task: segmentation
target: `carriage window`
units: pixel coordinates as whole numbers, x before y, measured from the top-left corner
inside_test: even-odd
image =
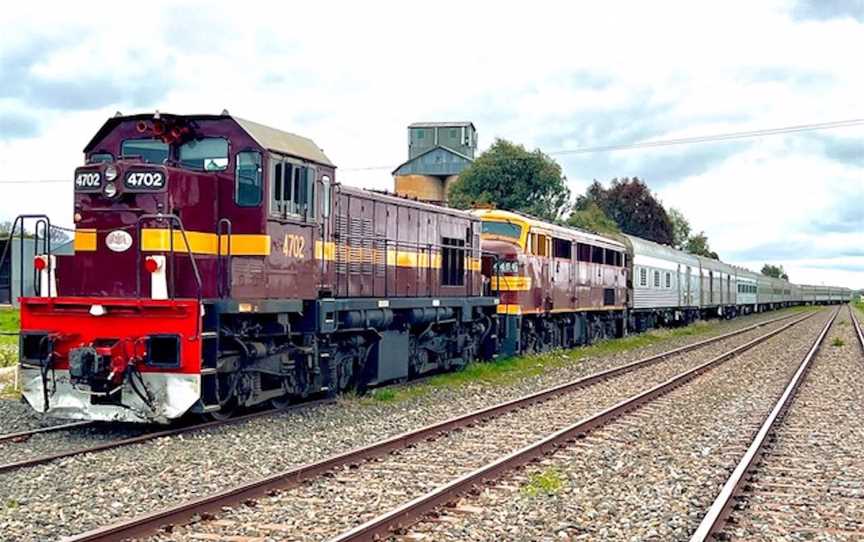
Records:
[[[577,243],[577,260],[581,262],[590,262],[591,258],[591,246],[583,243]]]
[[[591,246],[592,254],[591,261],[594,263],[598,263],[602,264],[604,261],[604,249],[600,247]]]
[[[169,156],[169,146],[161,140],[155,139],[132,139],[121,142],[121,155],[125,157],[130,157],[134,156],[139,157],[148,163],[162,164]]]
[[[605,264],[607,265],[614,266],[615,264],[615,251],[608,249],[604,249],[605,255]]]
[[[646,287],[647,285],[647,270],[644,268],[640,268],[640,286]]]
[[[446,237],[442,239],[442,256],[441,277],[442,285],[447,286],[460,286],[464,285],[465,260],[465,240]]]
[[[99,152],[89,155],[88,163],[96,163],[113,162],[113,156],[111,153],[103,152]]]
[[[557,258],[572,259],[572,242],[567,240],[557,238],[553,238],[553,257]]]
[[[531,253],[535,255],[542,256],[548,256],[549,254],[548,242],[549,238],[544,235],[535,233],[531,235],[532,240],[531,249]]]
[[[179,159],[182,166],[192,169],[204,171],[221,171],[226,169],[228,165],[228,141],[223,138],[215,138],[203,138],[189,141],[180,146],[179,151]]]
[[[659,288],[660,286],[660,272],[655,270],[654,273],[654,279],[653,283],[655,288]]]
[[[238,152],[235,159],[235,202],[240,206],[247,206],[251,207],[260,205],[262,198],[262,178],[261,153],[254,151]]]
[[[671,288],[671,274],[670,272],[666,272],[665,277],[665,287],[667,288]]]

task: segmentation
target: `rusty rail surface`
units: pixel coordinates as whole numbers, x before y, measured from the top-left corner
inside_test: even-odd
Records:
[[[746,477],[751,468],[763,454],[763,448],[769,435],[779,423],[793,401],[796,393],[811,367],[813,359],[824,341],[829,329],[835,320],[840,310],[838,307],[834,312],[824,326],[773,408],[765,420],[742,458],[728,479],[691,538],[689,542],[704,542],[715,538],[722,532],[736,499],[741,493],[746,482]]]
[[[650,389],[622,401],[606,410],[577,422],[527,446],[461,477],[384,514],[331,539],[330,542],[367,541],[380,540],[398,530],[419,520],[427,514],[469,492],[474,487],[566,446],[587,433],[691,381],[701,374],[742,353],[814,315],[809,314],[720,355],[692,369],[686,371]]]
[[[11,441],[23,441],[28,440],[33,435],[46,433],[77,428],[81,428],[94,424],[94,422],[86,421],[81,421],[44,427],[36,429],[0,435],[0,443]]]
[[[163,526],[181,524],[205,513],[216,512],[222,508],[263,496],[275,490],[281,490],[299,485],[302,481],[317,477],[339,466],[354,464],[376,457],[469,424],[496,416],[579,389],[660,361],[670,356],[693,350],[798,315],[792,314],[765,321],[748,327],[644,358],[622,366],[603,371],[519,398],[475,411],[376,442],[370,445],[338,454],[245,484],[167,508],[102,527],[67,538],[65,542],[84,542],[109,541],[152,534]],[[773,335],[811,317],[816,313],[809,313],[768,334]]]
[[[864,331],[863,331],[860,323],[857,318],[855,310],[852,305],[849,305],[850,316],[855,333],[858,339],[859,344],[863,352],[864,350]]]

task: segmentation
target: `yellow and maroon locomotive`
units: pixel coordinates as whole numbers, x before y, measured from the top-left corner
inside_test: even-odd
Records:
[[[510,211],[479,209],[472,212],[482,220],[481,236],[485,258],[484,271],[491,281],[491,288],[500,295],[499,316],[501,351],[506,354],[541,351],[590,343],[600,338],[622,336],[625,329],[627,290],[626,246],[613,239],[559,226]]]
[[[70,256],[38,255],[34,263],[40,295],[21,299],[22,330],[20,375],[25,399],[38,411],[67,418],[164,422],[190,411],[224,416],[235,408],[270,401],[279,404],[312,394],[403,379],[430,371],[458,367],[496,352],[496,298],[484,294],[480,249],[481,221],[471,214],[336,184],[334,165],[312,140],[228,115],[157,115],[119,116],[109,119],[85,148],[86,165],[76,169],[74,183],[75,254]]]

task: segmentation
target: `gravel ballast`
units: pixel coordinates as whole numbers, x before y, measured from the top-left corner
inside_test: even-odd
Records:
[[[679,337],[650,347],[596,359],[587,359],[502,387],[475,385],[442,389],[407,401],[389,404],[353,399],[342,400],[336,405],[325,405],[252,421],[243,424],[156,440],[145,444],[71,458],[46,465],[0,475],[0,503],[7,503],[0,514],[0,531],[7,540],[51,540],[207,494],[433,422],[646,356],[776,317],[779,313],[767,313],[711,325],[711,332],[697,336]]]
[[[624,416],[544,460],[484,489],[479,496],[464,498],[452,511],[442,508],[440,517],[417,524],[405,538],[411,540],[653,540],[658,541],[687,540],[699,522],[764,418],[828,317],[827,311],[759,345],[651,403]]]
[[[379,460],[341,469],[270,498],[262,499],[253,507],[240,507],[230,513],[220,514],[216,522],[208,521],[175,530],[169,535],[159,536],[153,540],[183,540],[211,535],[227,539],[231,537],[268,537],[276,530],[282,535],[289,533],[292,540],[319,540],[329,538],[447,482],[581,419],[598,412],[632,395],[651,387],[788,322],[782,322],[754,330],[666,360],[657,364],[619,376],[524,409],[509,412],[490,421],[452,432],[432,441],[421,442]]]

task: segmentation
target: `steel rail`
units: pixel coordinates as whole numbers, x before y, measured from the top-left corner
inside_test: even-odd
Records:
[[[851,304],[848,306],[853,327],[862,351],[864,351],[864,332],[862,332],[861,324],[860,324],[855,313],[856,311]]]
[[[419,520],[432,511],[471,491],[474,487],[550,453],[584,436],[589,432],[691,381],[703,373],[814,315],[810,314],[780,327],[667,380],[645,391],[630,397],[598,413],[575,423],[435,489],[363,524],[332,538],[329,542],[377,541],[391,535],[396,531]]]
[[[330,456],[319,461],[302,465],[276,474],[177,505],[98,528],[67,538],[65,542],[102,542],[152,534],[164,525],[176,525],[188,521],[196,516],[263,496],[276,490],[281,490],[296,486],[305,480],[311,479],[340,466],[356,464],[458,428],[558,396],[637,369],[671,356],[700,348],[709,344],[798,315],[792,314],[758,323],[748,327],[644,358],[635,362],[600,372],[557,386],[432,424],[379,441],[373,444]],[[776,333],[811,317],[816,313],[809,313],[772,332]]]
[[[223,420],[217,420],[181,427],[147,433],[133,437],[106,442],[88,447],[78,448],[40,456],[0,465],[0,473],[35,466],[78,455],[103,451],[140,443],[164,437],[190,433],[201,430],[231,425],[257,418],[269,416],[288,411],[327,404],[335,402],[335,399],[320,399],[320,400],[296,404],[287,408],[266,410]],[[79,422],[83,424],[93,423],[91,422]]]
[[[33,435],[84,427],[87,426],[94,425],[94,422],[88,421],[67,423],[43,427],[36,429],[0,435],[0,443],[11,441],[16,441],[27,440]]]
[[[724,485],[696,530],[690,538],[690,542],[704,542],[713,538],[723,530],[735,500],[741,493],[749,471],[762,455],[764,446],[768,437],[793,402],[796,393],[812,365],[812,361],[819,350],[840,310],[838,307],[834,312],[824,326],[773,408],[765,420],[740,461]]]

